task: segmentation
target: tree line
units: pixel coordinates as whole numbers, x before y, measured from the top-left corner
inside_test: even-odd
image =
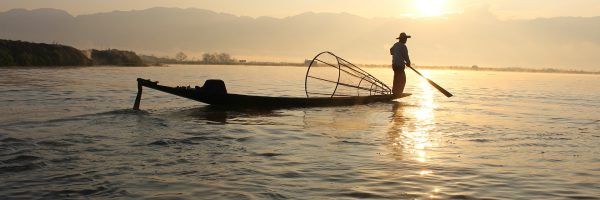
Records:
[[[91,52],[91,57],[93,61],[94,65],[105,65],[128,66],[141,66],[145,65],[141,58],[131,51],[125,51],[113,49],[103,50],[97,50],[93,49]]]
[[[226,53],[204,53],[201,60],[190,60],[187,55],[183,52],[176,53],[174,58],[164,57],[158,57],[150,55],[141,55],[142,60],[148,63],[155,63],[160,64],[158,63],[173,64],[233,64],[238,63],[238,60],[234,59],[230,54]]]

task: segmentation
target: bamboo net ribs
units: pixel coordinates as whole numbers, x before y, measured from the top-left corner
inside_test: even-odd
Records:
[[[329,51],[325,51],[316,55],[308,67],[305,79],[305,91],[308,98],[315,97],[331,97],[354,96],[387,95],[392,94],[391,89],[385,84],[367,72],[353,64]]]

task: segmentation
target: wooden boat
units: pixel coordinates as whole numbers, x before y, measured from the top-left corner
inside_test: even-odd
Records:
[[[305,107],[334,106],[342,106],[362,104],[366,104],[376,102],[383,102],[390,101],[394,99],[411,95],[407,93],[399,96],[395,96],[390,94],[386,95],[357,96],[339,97],[317,97],[313,98],[299,97],[281,97],[259,96],[225,93],[207,89],[211,84],[211,82],[217,82],[221,80],[207,80],[203,87],[186,87],[180,86],[176,87],[164,86],[150,80],[138,78],[138,95],[133,109],[139,109],[139,103],[141,96],[142,87],[150,88],[167,93],[194,100],[204,103],[217,106],[238,107],[265,108]]]
[[[137,78],[138,92],[134,105],[134,109],[139,109],[143,87],[150,88],[171,94],[216,106],[237,107],[268,108],[301,107],[336,106],[343,106],[390,101],[394,99],[409,96],[410,94],[406,93],[399,95],[392,94],[391,89],[385,84],[363,70],[330,52],[322,52],[316,56],[308,67],[305,79],[305,85],[306,97],[282,97],[260,96],[227,93],[225,83],[221,80],[207,80],[202,87],[177,86],[173,87],[161,85],[157,82],[141,78]],[[328,78],[322,76],[334,76]]]

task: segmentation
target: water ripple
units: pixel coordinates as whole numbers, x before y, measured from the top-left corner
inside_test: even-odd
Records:
[[[169,85],[201,85],[205,79],[218,77],[227,80],[228,90],[235,93],[292,96],[303,96],[305,67],[207,66],[148,67],[144,68],[102,68],[0,70],[0,106],[4,113],[0,124],[0,199],[316,199],[598,199],[600,164],[598,141],[600,130],[599,87],[594,87],[598,77],[454,71],[428,71],[434,79],[458,95],[448,99],[420,79],[410,78],[406,88],[414,95],[396,102],[333,108],[304,108],[269,110],[223,109],[145,89],[140,112],[130,109],[136,93],[135,78],[143,75]],[[391,84],[390,69],[369,68],[370,72]],[[575,89],[565,85],[579,85]]]

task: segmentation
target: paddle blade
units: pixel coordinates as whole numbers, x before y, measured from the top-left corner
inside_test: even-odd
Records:
[[[453,96],[453,94],[452,94],[434,82],[426,78],[429,83],[439,91],[444,94],[448,98]]]
[[[434,82],[428,78],[424,76],[418,71],[412,67],[411,66],[407,66],[411,69],[416,73],[423,78],[425,78],[430,84],[430,85],[434,86],[437,90],[444,94],[448,98],[453,96],[452,94]]]

